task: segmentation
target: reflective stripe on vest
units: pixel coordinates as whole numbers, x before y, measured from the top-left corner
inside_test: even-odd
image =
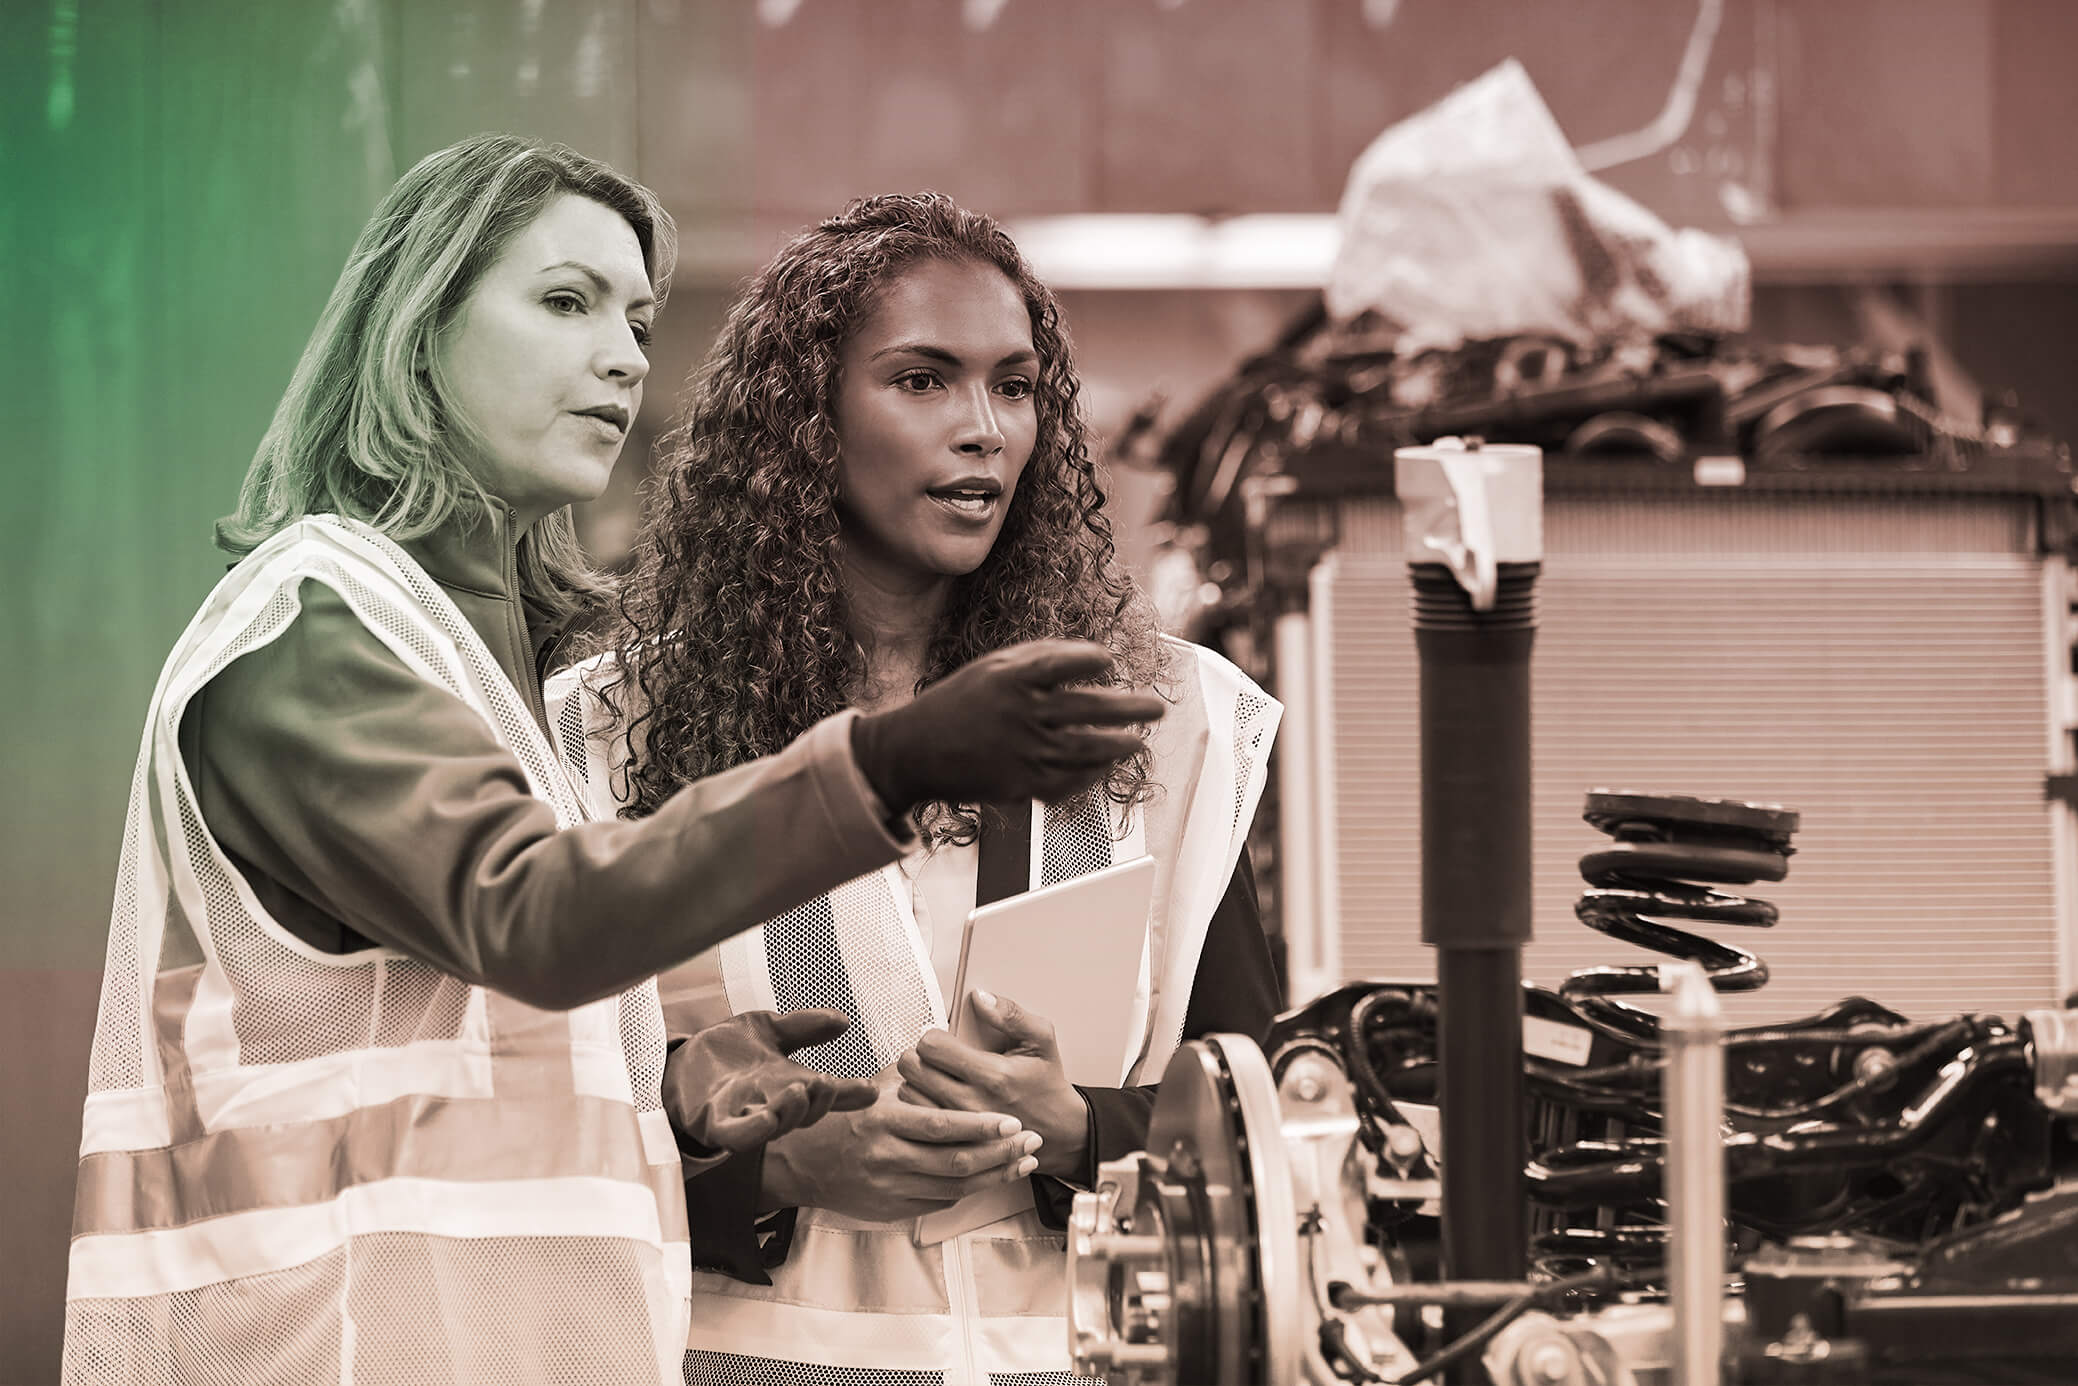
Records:
[[[434,1382],[495,1376],[558,1381],[677,1380],[690,1278],[677,1150],[660,1104],[665,1040],[654,982],[567,1013],[540,1011],[382,947],[337,956],[310,947],[269,917],[206,829],[177,741],[190,700],[229,662],[276,639],[297,616],[304,579],[329,586],[407,667],[480,714],[562,828],[589,817],[523,699],[445,592],[396,544],[362,524],[321,515],[289,527],[247,556],[214,590],[167,660],[150,707],[132,788],[85,1110],[68,1287],[66,1379],[105,1381],[313,1379]],[[597,1325],[541,1337],[575,1312]]]
[[[963,1383],[1068,1369],[1062,1241],[1028,1210],[938,1245],[917,1246],[910,1223],[869,1223],[823,1209],[800,1209],[786,1263],[772,1271],[770,1288],[696,1271],[687,1382],[822,1381],[824,1368],[895,1374],[886,1386],[917,1381]],[[1121,1083],[1156,1080],[1180,1041],[1192,984],[1210,921],[1233,875],[1265,777],[1267,756],[1282,709],[1226,660],[1209,650],[1168,639],[1170,709],[1149,740],[1158,795],[1114,821],[1106,803],[1084,800],[1034,813],[1030,886],[1048,885],[1149,853],[1158,863],[1130,1048],[1119,1056]],[[851,1077],[880,1074],[928,1028],[945,1025],[945,1002],[914,917],[910,885],[896,864],[856,879],[726,943],[702,963],[701,991],[712,995],[715,972],[730,1012],[833,1005],[855,1022],[841,1039],[794,1055],[802,1063]],[[594,690],[617,675],[604,659],[551,682],[560,747],[595,813],[613,812],[622,750]]]

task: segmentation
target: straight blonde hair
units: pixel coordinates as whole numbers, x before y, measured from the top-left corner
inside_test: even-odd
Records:
[[[471,441],[466,422],[446,407],[437,377],[436,343],[482,276],[515,237],[560,193],[584,196],[621,215],[634,231],[660,307],[677,257],[675,224],[653,193],[605,165],[566,147],[500,133],[469,138],[422,158],[386,194],[360,235],[310,338],[241,486],[237,510],[217,524],[218,545],[240,556],[306,514],[330,512],[355,517],[402,541],[457,524],[478,524],[495,505],[464,461]],[[578,545],[568,506],[536,521],[517,548],[521,594],[558,621],[576,613],[604,589]]]

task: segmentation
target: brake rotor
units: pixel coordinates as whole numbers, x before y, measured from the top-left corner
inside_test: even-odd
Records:
[[[1210,1036],[1181,1048],[1167,1067],[1148,1133],[1148,1151],[1161,1165],[1156,1178],[1141,1185],[1140,1204],[1161,1203],[1170,1232],[1171,1361],[1177,1382],[1294,1382],[1300,1359],[1295,1295],[1301,1281],[1290,1163],[1281,1139],[1275,1084],[1259,1048],[1234,1036]],[[1178,1237],[1183,1220],[1194,1224],[1190,1237]],[[1146,1224],[1136,1215],[1136,1233]]]
[[[1283,1141],[1276,1087],[1260,1048],[1242,1036],[1211,1036],[1182,1046],[1167,1066],[1149,1126],[1145,1152],[1100,1166],[1097,1189],[1077,1194],[1068,1230],[1069,1334],[1077,1371],[1123,1386],[1174,1386],[1211,1382],[1288,1386],[1299,1381],[1303,1349],[1297,1298],[1303,1286],[1290,1160]]]

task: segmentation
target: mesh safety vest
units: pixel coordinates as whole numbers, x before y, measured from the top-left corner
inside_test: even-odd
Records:
[[[1028,1202],[1024,1211],[983,1228],[923,1247],[912,1237],[914,1222],[870,1223],[825,1209],[800,1209],[788,1257],[767,1288],[696,1270],[685,1379],[689,1386],[1009,1386],[1070,1383],[1063,1239],[1042,1224]],[[1121,1084],[1156,1082],[1180,1041],[1202,945],[1234,871],[1258,800],[1281,707],[1228,661],[1201,646],[1166,640],[1171,706],[1151,739],[1156,797],[1125,813],[1087,798],[1033,812],[1030,887],[1049,885],[1147,854],[1158,861],[1130,1042],[1118,1058]],[[863,876],[719,946],[719,969],[730,1012],[828,1006],[848,1012],[854,1023],[838,1040],[792,1056],[810,1067],[845,1076],[871,1077],[884,1071],[929,1028],[947,1026],[947,1006],[914,916],[910,885],[898,863]],[[595,662],[551,679],[548,695],[560,747],[594,814],[614,812],[620,752],[593,687],[611,680],[610,666]]]
[[[64,1380],[81,1383],[350,1382],[366,1386],[491,1382],[622,1383],[679,1380],[689,1274],[679,1157],[660,1103],[665,1038],[654,982],[566,1013],[537,1010],[383,947],[334,956],[308,946],[268,917],[205,826],[176,739],[189,700],[232,660],[277,638],[297,616],[302,579],[324,582],[407,667],[481,713],[563,828],[586,815],[521,696],[452,601],[402,549],[364,524],[318,515],[282,531],[249,555],[214,590],[167,660],[151,703],[130,795],[85,1110],[68,1285]]]

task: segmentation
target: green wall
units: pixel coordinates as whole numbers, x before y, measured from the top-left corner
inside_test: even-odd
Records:
[[[0,1091],[0,1383],[57,1380],[65,1257],[82,1098],[124,801],[144,711],[163,656],[227,561],[210,542],[346,253],[378,196],[413,159],[461,135],[493,127],[563,140],[640,175],[635,78],[643,32],[726,70],[731,62],[703,50],[722,30],[658,0],[247,0],[12,0],[0,9],[0,342],[0,457],[8,487],[0,518],[6,807],[0,838]]]

